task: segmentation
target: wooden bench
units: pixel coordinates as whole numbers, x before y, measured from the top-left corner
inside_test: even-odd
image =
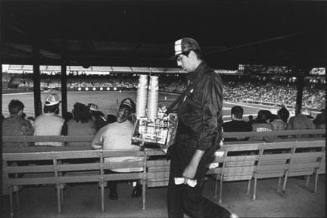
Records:
[[[142,208],[145,209],[146,197],[146,189],[153,187],[167,186],[169,178],[169,166],[170,162],[166,160],[165,153],[157,149],[146,149],[142,151],[115,151],[89,150],[89,147],[70,146],[58,147],[26,147],[21,148],[3,148],[3,190],[9,192],[11,212],[13,217],[13,198],[15,189],[19,186],[47,184],[56,187],[57,205],[58,213],[61,213],[64,196],[63,188],[65,184],[74,183],[94,182],[100,185],[101,191],[101,211],[104,211],[104,189],[106,182],[120,180],[141,180],[143,185],[142,202]],[[315,180],[314,191],[317,189],[318,175],[325,173],[325,138],[317,137],[318,138],[304,139],[290,138],[283,141],[278,140],[270,143],[260,142],[242,142],[226,144],[221,148],[222,156],[216,158],[214,162],[215,167],[209,170],[208,174],[213,175],[217,181],[215,187],[215,193],[217,197],[219,185],[219,201],[222,201],[223,182],[248,180],[247,194],[251,189],[251,181],[254,177],[253,199],[255,199],[258,179],[267,178],[279,178],[278,190],[280,185],[280,178],[284,177],[283,190],[285,191],[288,178],[292,176],[314,176]],[[46,136],[32,137],[3,137],[3,142],[25,142],[48,141],[74,142],[79,141],[83,142],[92,140],[91,137]],[[132,162],[127,164],[113,163],[103,161],[109,157],[120,157],[125,155],[143,157],[140,161]],[[286,135],[309,134],[324,135],[326,130],[311,130],[309,131],[291,131],[267,133],[261,134],[268,135]],[[136,167],[135,166],[143,167],[143,171],[133,173],[109,174],[105,172],[107,169]],[[234,138],[238,136],[246,137],[261,133],[228,133],[226,136]],[[284,153],[275,153],[274,149],[284,150]],[[322,149],[316,151],[317,147]]]
[[[311,141],[295,141],[292,149],[292,153],[289,164],[289,167],[286,173],[285,180],[283,187],[283,191],[285,192],[287,183],[287,179],[290,177],[303,176],[307,176],[306,185],[307,187],[309,184],[309,179],[312,175],[315,178],[313,191],[316,192],[319,172],[319,168],[324,165],[321,163],[325,156],[325,140],[313,140],[315,141],[309,140]]]
[[[259,151],[258,148],[260,144],[231,144],[223,146],[220,150],[224,154],[221,156],[216,156],[214,163],[217,167],[209,170],[207,174],[214,175],[217,182],[216,181],[214,195],[218,200],[220,204],[222,201],[223,183],[229,181],[248,181],[247,194],[250,194],[251,183],[256,163],[258,159],[258,155]],[[219,182],[219,189],[218,186],[218,180]],[[218,194],[218,189],[219,191],[219,197]]]
[[[100,163],[101,157],[101,151],[91,150],[85,150],[83,151],[61,151],[53,152],[53,160],[55,164],[54,167],[56,174],[56,179],[58,183],[60,190],[60,199],[59,204],[58,213],[61,213],[61,207],[64,206],[64,192],[63,190],[66,184],[79,183],[84,183],[89,182],[100,183],[101,179],[101,167]]]
[[[169,181],[170,160],[167,160],[166,153],[159,149],[146,149],[145,152],[148,158],[146,165],[147,165],[147,177],[146,186],[149,187],[158,187],[167,186]]]
[[[4,188],[9,190],[10,202],[10,215],[14,216],[14,206],[13,202],[14,188],[18,186],[33,185],[55,185],[57,192],[57,207],[58,213],[61,213],[64,199],[64,193],[63,189],[65,184],[74,183],[79,183],[94,182],[100,184],[101,192],[101,211],[104,211],[104,186],[107,181],[128,180],[141,180],[143,185],[142,204],[142,208],[145,209],[146,171],[146,156],[144,152],[132,150],[116,150],[112,151],[98,150],[85,150],[81,151],[63,151],[41,152],[17,153],[3,153],[3,178]],[[105,161],[106,158],[115,157],[130,157],[130,156],[142,158],[136,161],[131,161],[127,163],[111,162]],[[139,167],[144,170],[137,172],[125,172],[114,174],[107,173],[106,170],[123,169],[128,169],[132,167]],[[18,196],[18,192],[15,194]]]
[[[61,211],[60,184],[58,179],[58,175],[56,169],[56,163],[53,157],[52,151],[47,153],[42,152],[38,153],[7,153],[3,154],[3,180],[5,191],[9,191],[10,203],[10,213],[13,218],[14,212],[13,196],[15,187],[29,185],[54,185],[57,190],[57,199],[58,213],[62,212]],[[18,200],[18,192],[16,192],[17,198]]]
[[[146,181],[146,164],[147,157],[144,152],[140,151],[130,150],[114,150],[110,151],[106,150],[101,150],[101,160],[100,164],[101,170],[101,179],[100,183],[101,191],[101,207],[102,213],[104,210],[104,188],[105,184],[109,181],[140,180],[142,184],[142,209],[145,210],[145,203]],[[117,157],[123,158],[126,157],[133,157],[133,159],[127,162],[116,162],[110,161],[110,158],[115,158]],[[119,173],[112,174],[107,172],[108,169],[114,171],[119,169]],[[130,168],[140,168],[140,171],[130,171]]]
[[[260,144],[259,151],[258,162],[255,168],[253,175],[254,183],[252,199],[254,200],[256,199],[257,181],[258,179],[271,178],[278,178],[277,192],[280,192],[282,178],[285,178],[289,165],[289,161],[291,157],[291,150],[294,146],[294,142],[280,142],[278,143],[268,143]]]

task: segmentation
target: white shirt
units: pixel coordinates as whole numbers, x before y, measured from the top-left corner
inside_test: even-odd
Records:
[[[133,124],[129,121],[124,121],[126,122],[120,123],[116,122],[105,126],[99,130],[92,142],[92,145],[95,149],[98,145],[102,145],[103,150],[139,150],[139,147],[131,144],[131,139],[133,132],[134,128]],[[104,159],[107,162],[125,162],[142,160],[144,158],[138,157],[134,157],[112,157]],[[141,171],[144,169],[139,167],[134,168],[112,169],[113,171],[122,172],[126,172]]]
[[[34,133],[35,136],[60,136],[64,122],[63,118],[54,113],[44,113],[36,118],[34,125],[35,130]],[[36,142],[35,145],[41,146],[45,145],[54,146],[60,146],[64,145],[60,142]]]

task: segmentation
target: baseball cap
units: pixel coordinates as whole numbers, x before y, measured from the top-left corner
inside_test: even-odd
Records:
[[[199,45],[197,41],[195,39],[186,37],[188,38],[183,38],[176,41],[175,41],[174,45],[175,57],[185,52],[191,51],[192,50],[196,50],[200,51],[201,50]]]
[[[93,103],[89,103],[88,106],[89,110],[94,111],[99,111],[98,105],[97,105]]]
[[[130,108],[133,114],[134,112],[135,114],[136,109],[136,105],[135,104],[130,98],[127,98],[123,100],[122,101],[120,105],[120,108],[124,106]]]
[[[51,94],[46,98],[45,102],[45,106],[52,106],[60,103],[62,101],[60,101],[58,96],[56,95],[58,94]]]

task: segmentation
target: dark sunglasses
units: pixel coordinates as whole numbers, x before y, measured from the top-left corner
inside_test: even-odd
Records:
[[[175,58],[178,62],[180,59],[180,57],[181,55],[188,56],[191,51],[190,49],[189,51],[185,51],[176,56]]]

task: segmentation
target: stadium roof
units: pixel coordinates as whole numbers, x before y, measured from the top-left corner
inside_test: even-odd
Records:
[[[202,47],[207,60],[216,69],[226,68],[235,69],[238,64],[305,65],[312,67],[324,66],[327,60],[326,49],[326,17],[327,5],[325,1],[280,0],[263,0],[259,1],[249,0],[141,0],[28,0],[24,1],[10,0],[1,0],[1,32],[2,46],[0,52],[4,64],[33,64],[33,47],[40,50],[40,64],[47,65],[61,65],[64,56],[65,61],[68,65],[99,66],[175,67],[176,63],[170,58],[173,54],[173,42],[181,37],[188,36],[197,39]]]

